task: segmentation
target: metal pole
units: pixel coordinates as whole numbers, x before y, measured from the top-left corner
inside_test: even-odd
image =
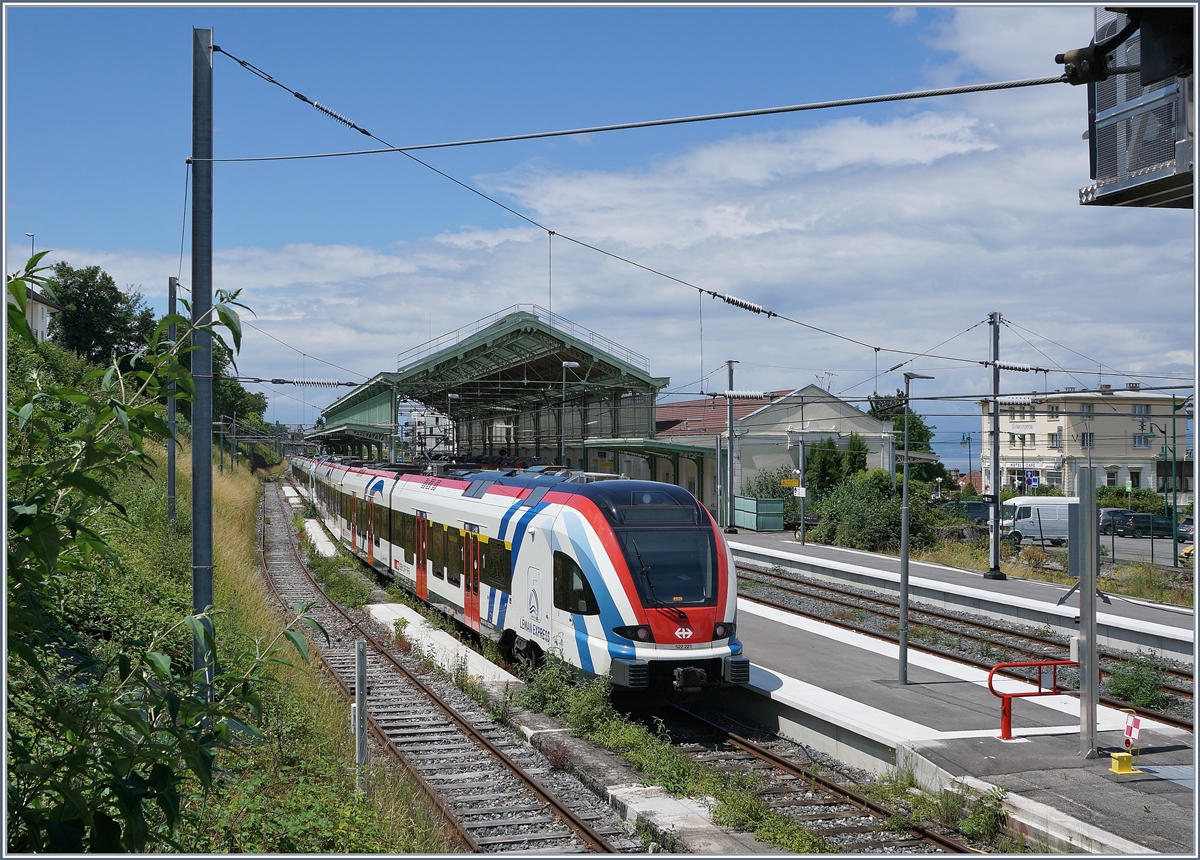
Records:
[[[715,442],[715,467],[716,489],[716,507],[718,525],[723,527],[725,524],[725,506],[723,503],[723,485],[721,456],[723,447],[720,434],[716,434],[714,438]]]
[[[568,368],[577,368],[580,366],[578,362],[568,361],[562,362],[562,395],[560,425],[560,466],[565,466],[566,404],[566,383],[565,376]]]
[[[193,326],[210,324],[212,299],[213,93],[212,53],[213,30],[193,28],[192,159],[191,293]],[[212,483],[211,453],[212,431],[212,357],[211,334],[194,328],[192,336],[191,372],[195,389],[195,400],[192,407],[192,608],[195,613],[204,612],[213,602]],[[194,670],[204,672],[206,695],[211,699],[215,655],[203,643],[194,643]],[[205,628],[211,634],[211,622],[205,620]]]
[[[734,494],[733,490],[734,460],[734,413],[732,393],[734,389],[734,370],[733,365],[738,362],[734,360],[727,360],[728,374],[727,411],[728,457],[727,464],[726,509],[726,519],[725,532],[734,534],[738,533],[734,521]]]
[[[167,443],[167,514],[168,522],[173,531],[176,511],[176,445],[175,441],[176,423],[176,402],[173,394],[177,383],[172,379],[168,384],[167,417],[169,436]],[[177,277],[169,277],[168,304],[168,315],[172,316],[176,314],[177,291]],[[173,348],[176,340],[176,326],[173,321],[168,327],[168,338]]]
[[[355,755],[356,787],[359,794],[365,793],[365,768],[367,761],[367,716],[366,707],[367,685],[367,657],[365,640],[356,640],[355,712]]]
[[[983,574],[985,579],[1005,580],[1007,576],[1000,570],[1000,547],[1001,543],[1000,526],[1000,420],[999,388],[1000,384],[999,353],[999,326],[1001,317],[999,312],[993,312],[988,315],[992,333],[991,355],[992,363],[992,391],[991,486],[992,496],[991,511],[992,517],[990,533],[989,560],[989,570]]]
[[[806,464],[805,436],[802,429],[800,442],[799,465],[801,494],[800,499],[800,544],[806,545],[806,525],[805,520],[806,498],[806,480],[805,478]]]
[[[913,373],[905,373],[904,422],[904,459],[902,477],[902,508],[899,607],[899,683],[903,685],[907,684],[907,662],[909,615],[909,538],[910,526],[909,499],[909,424],[910,381],[915,378],[930,379],[934,377]]]
[[[1173,552],[1173,567],[1179,567],[1178,528],[1177,501],[1177,480],[1176,457],[1177,444],[1176,435],[1176,396],[1172,393],[1172,506],[1171,517]]]
[[[238,452],[237,441],[236,414],[234,410],[231,421],[230,448],[230,454],[231,472],[236,470]]]
[[[1096,731],[1099,691],[1097,627],[1095,599],[1096,595],[1099,553],[1097,512],[1094,469],[1090,468],[1079,469],[1077,480],[1077,495],[1079,499],[1077,521],[1073,532],[1078,548],[1072,545],[1068,563],[1078,560],[1076,570],[1079,577],[1080,613],[1080,755],[1089,758],[1097,758]]]

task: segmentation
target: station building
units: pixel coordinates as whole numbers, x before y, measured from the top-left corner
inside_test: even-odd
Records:
[[[1000,411],[1000,456],[1001,480],[1006,487],[1019,487],[1029,473],[1038,479],[1038,486],[1051,486],[1069,491],[1074,487],[1078,469],[1090,465],[1097,470],[1098,485],[1147,490],[1168,494],[1172,493],[1172,451],[1175,459],[1175,488],[1181,505],[1192,502],[1193,486],[1192,448],[1188,441],[1190,406],[1184,407],[1184,397],[1156,391],[1144,391],[1134,382],[1121,389],[1104,383],[1096,390],[1078,391],[1072,388],[1008,399]],[[985,494],[991,492],[990,435],[992,427],[991,404],[985,400],[981,402],[984,445],[981,460]]]
[[[715,512],[723,495],[728,453],[727,403],[723,395],[665,403],[657,401],[670,379],[651,375],[648,358],[537,305],[516,305],[399,354],[396,372],[381,372],[322,411],[323,426],[305,438],[329,451],[374,460],[407,460],[433,468],[440,462],[479,463],[483,468],[553,464],[579,471],[669,482],[685,488]],[[852,432],[862,436],[868,445],[868,468],[897,469],[892,424],[877,420],[815,385],[767,393],[765,400],[734,400],[734,494],[761,472],[802,465],[801,450],[831,437],[844,449]]]

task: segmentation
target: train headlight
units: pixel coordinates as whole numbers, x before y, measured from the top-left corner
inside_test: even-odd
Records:
[[[613,631],[616,635],[629,639],[636,642],[649,643],[654,643],[653,634],[649,626],[643,625],[638,626],[626,626],[614,628]]]
[[[713,637],[714,641],[723,639],[732,638],[735,632],[736,624],[732,622],[718,622],[714,627]]]

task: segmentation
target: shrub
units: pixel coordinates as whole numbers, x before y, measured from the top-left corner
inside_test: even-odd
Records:
[[[859,473],[851,480],[838,485],[828,494],[819,507],[822,521],[809,533],[814,541],[870,551],[897,550],[901,539],[901,494],[895,486],[890,474],[885,469]],[[919,548],[933,543],[933,526],[938,516],[927,499],[910,493],[910,547]]]
[[[1161,710],[1166,707],[1169,701],[1162,688],[1167,679],[1165,669],[1155,652],[1144,653],[1140,649],[1136,655],[1111,674],[1104,685],[1105,692],[1112,697],[1140,707]]]

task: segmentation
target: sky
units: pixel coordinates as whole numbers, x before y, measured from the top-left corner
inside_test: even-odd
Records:
[[[1080,207],[1077,190],[1088,183],[1086,89],[1058,84],[1034,88],[422,152],[419,159],[558,234],[541,229],[401,154],[214,165],[214,289],[238,289],[250,309],[238,367],[245,376],[361,380],[395,367],[396,354],[518,303],[539,305],[645,356],[673,398],[726,388],[725,360],[736,360],[736,389],[787,390],[816,382],[849,400],[901,388],[905,369],[936,377],[914,382],[914,397],[986,394],[990,377],[988,313],[1002,313],[1001,359],[1055,368],[1047,375],[1004,373],[1001,391],[1015,393],[1112,384],[1191,385],[1195,351],[1195,221],[1193,211]],[[169,276],[191,277],[184,210],[191,121],[191,27],[212,27],[216,45],[398,146],[768,107],[1059,74],[1053,55],[1089,43],[1091,6],[931,7],[459,7],[25,6],[5,5],[4,271],[22,267],[32,245],[76,267],[98,265],[163,313]],[[218,54],[214,63],[214,146],[217,159],[370,149],[376,144]],[[934,446],[949,467],[966,467],[965,431],[981,442],[978,405],[928,400],[913,407],[938,428]],[[310,424],[339,391],[247,384],[269,395],[268,421]],[[568,236],[702,288],[740,297],[797,322],[748,313],[563,238]],[[890,349],[969,360],[923,357],[887,373],[907,357]]]

